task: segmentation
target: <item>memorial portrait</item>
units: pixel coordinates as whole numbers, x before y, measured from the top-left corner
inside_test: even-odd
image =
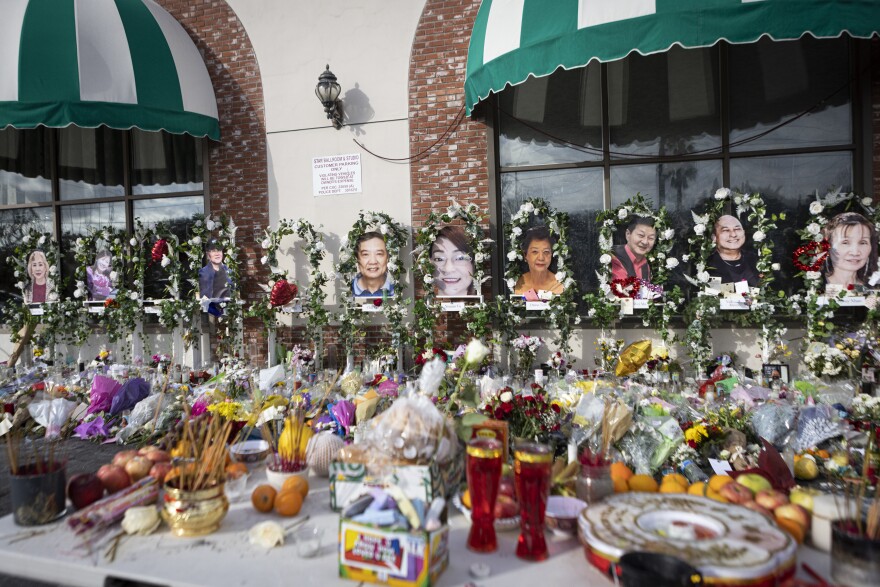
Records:
[[[54,287],[54,283],[50,275],[49,267],[50,267],[47,257],[44,251],[38,249],[31,252],[27,258],[27,280],[25,283],[23,293],[24,302],[28,304],[36,304],[43,303],[54,300],[56,297]]]
[[[760,275],[757,270],[758,254],[747,245],[746,229],[738,218],[731,215],[722,215],[715,221],[713,232],[711,236],[715,249],[707,260],[706,270],[711,276],[720,278],[722,283],[738,283],[746,280],[749,287],[760,287]]]
[[[352,282],[352,294],[357,297],[377,297],[394,294],[394,285],[388,268],[389,262],[389,254],[384,236],[380,232],[370,231],[362,234],[355,243],[354,250],[357,266],[357,272]]]
[[[433,279],[435,295],[439,297],[457,297],[477,295],[474,273],[473,247],[463,227],[448,225],[440,229],[431,248],[431,260],[435,267]]]
[[[94,260],[92,264],[86,267],[86,283],[89,299],[91,301],[103,301],[116,295],[116,273],[113,268],[114,260],[110,251],[104,247],[99,247],[96,252]]]
[[[845,212],[835,216],[824,226],[824,237],[830,245],[829,253],[825,259],[823,270],[826,285],[841,287],[845,289],[862,289],[871,285],[869,281],[874,272],[878,270],[878,236],[876,228],[864,215],[854,212]]]
[[[557,271],[556,262],[553,250],[556,243],[556,237],[550,231],[547,226],[542,224],[527,229],[522,238],[521,251],[526,267],[514,286],[514,295],[524,295],[531,291],[538,292],[548,292],[555,295],[560,294],[564,291],[564,284],[557,280],[555,275]]]
[[[211,239],[205,247],[205,264],[199,271],[199,297],[214,300],[226,300],[232,297],[233,282],[231,277],[229,268],[224,261],[224,251],[219,241]]]
[[[611,252],[612,258],[611,265],[612,279],[615,280],[636,277],[647,282],[651,281],[651,269],[647,257],[654,247],[657,241],[657,232],[652,218],[643,216],[632,216],[628,220],[624,233],[624,243],[613,246]]]

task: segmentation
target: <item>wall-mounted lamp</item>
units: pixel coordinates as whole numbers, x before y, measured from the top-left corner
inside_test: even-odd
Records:
[[[338,129],[342,127],[342,118],[341,103],[338,99],[341,89],[336,77],[329,69],[329,63],[325,71],[320,75],[315,90],[316,95],[322,104],[328,119],[333,122],[334,127]]]

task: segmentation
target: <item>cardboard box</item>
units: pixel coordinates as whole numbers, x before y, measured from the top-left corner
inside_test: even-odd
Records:
[[[412,532],[394,531],[342,519],[340,523],[339,550],[339,571],[340,577],[357,581],[386,584],[395,587],[429,587],[435,584],[448,564],[449,550],[449,526],[445,525],[435,532],[416,531]]]

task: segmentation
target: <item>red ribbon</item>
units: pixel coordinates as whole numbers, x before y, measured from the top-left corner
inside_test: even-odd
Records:
[[[611,291],[617,298],[637,298],[638,294],[644,283],[640,278],[634,276],[630,276],[625,278],[612,280],[610,284]]]

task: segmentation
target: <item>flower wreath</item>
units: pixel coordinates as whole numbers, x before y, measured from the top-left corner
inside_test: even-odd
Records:
[[[642,317],[643,325],[655,328],[664,342],[669,345],[674,337],[669,333],[669,323],[672,315],[677,311],[682,299],[681,291],[677,286],[670,291],[663,292],[663,287],[668,279],[669,271],[679,266],[679,260],[672,255],[675,231],[671,226],[666,208],[655,211],[641,194],[637,194],[616,208],[598,213],[596,221],[600,228],[599,238],[600,268],[597,272],[600,292],[587,294],[584,298],[588,308],[588,316],[603,330],[611,326],[615,319],[622,316],[622,304],[619,310],[615,298],[636,297],[642,288],[649,288],[655,292],[663,294],[663,299],[649,304],[648,309]],[[656,244],[646,257],[652,270],[652,279],[650,285],[638,277],[630,277],[620,280],[612,280],[613,240],[614,232],[619,225],[630,220],[634,215],[652,219],[657,236]]]
[[[373,231],[381,233],[384,237],[388,254],[388,269],[394,293],[374,302],[379,302],[391,327],[392,335],[392,345],[398,349],[408,338],[408,327],[404,322],[406,311],[406,300],[402,299],[404,285],[401,280],[403,270],[400,252],[408,243],[408,231],[388,215],[380,212],[360,211],[357,220],[341,246],[337,273],[343,284],[340,300],[342,310],[340,318],[340,341],[347,354],[351,352],[358,337],[364,320],[363,313],[356,303],[351,285],[357,274],[357,260],[354,248],[358,240],[364,233]]]
[[[224,254],[224,262],[228,270],[228,276],[233,282],[231,301],[219,303],[223,313],[217,318],[225,331],[219,335],[220,343],[220,354],[234,355],[239,346],[243,325],[243,314],[241,306],[240,293],[241,286],[238,257],[240,251],[236,243],[236,236],[237,227],[229,216],[222,215],[218,218],[195,214],[189,231],[190,237],[179,245],[185,256],[185,267],[189,282],[193,288],[193,300],[179,300],[178,314],[184,321],[183,341],[187,348],[191,345],[195,337],[196,324],[201,324],[200,314],[196,311],[200,307],[198,271],[204,266],[205,253],[204,248],[208,241],[216,239]]]
[[[732,311],[726,316],[741,326],[758,325],[762,327],[761,340],[764,349],[773,348],[786,330],[775,316],[788,309],[785,305],[785,294],[770,287],[774,279],[773,273],[781,268],[772,262],[773,242],[766,237],[777,228],[776,221],[786,219],[784,214],[769,214],[761,194],[741,194],[726,188],[719,188],[701,216],[692,212],[694,223],[693,234],[687,239],[691,250],[682,260],[693,260],[697,278],[686,276],[691,283],[701,288],[708,284],[710,275],[706,269],[709,258],[716,248],[711,238],[717,218],[725,214],[726,206],[733,205],[732,213],[738,218],[745,215],[752,228],[752,238],[757,254],[756,268],[761,278],[757,297],[747,296],[749,312]],[[712,350],[710,330],[717,326],[721,318],[720,299],[714,295],[703,295],[702,290],[691,302],[685,310],[687,326],[685,341],[699,373],[712,357]]]
[[[421,277],[425,289],[423,297],[416,301],[414,312],[416,318],[415,337],[426,344],[423,346],[431,346],[433,339],[433,333],[439,313],[439,304],[436,300],[433,284],[436,267],[432,259],[431,250],[441,228],[457,218],[462,219],[473,253],[473,278],[477,293],[480,293],[482,285],[491,278],[486,272],[486,264],[490,258],[489,247],[493,240],[484,237],[482,225],[485,221],[485,216],[480,211],[478,205],[471,203],[464,206],[453,200],[451,205],[443,212],[431,211],[424,226],[416,232],[414,253],[416,275]],[[486,332],[486,322],[492,320],[488,313],[471,312],[467,327],[473,336],[477,336],[475,332]]]
[[[565,286],[563,292],[553,297],[549,302],[549,309],[542,311],[542,315],[548,318],[552,329],[557,332],[554,341],[564,353],[571,353],[571,348],[569,342],[574,325],[580,324],[581,319],[577,311],[576,297],[577,285],[567,268],[570,255],[568,243],[568,215],[557,211],[549,206],[545,200],[538,198],[532,198],[523,203],[504,228],[505,240],[507,244],[507,262],[505,270],[505,282],[511,293],[522,274],[520,263],[523,259],[522,250],[522,239],[534,216],[543,219],[551,235],[556,241],[553,247],[553,254],[557,263],[556,279]],[[517,335],[516,327],[522,322],[523,305],[508,303],[502,309],[505,315],[499,317],[505,337],[508,342]]]
[[[826,211],[844,203],[847,210],[854,205],[858,206],[870,222],[874,224],[876,230],[880,233],[880,206],[875,206],[871,197],[860,197],[853,193],[845,193],[838,189],[812,201],[809,207],[811,218],[807,226],[797,231],[804,243],[795,249],[792,255],[792,262],[798,270],[797,275],[804,278],[804,290],[795,296],[792,303],[800,310],[799,303],[803,302],[806,308],[807,325],[805,339],[806,345],[824,338],[834,330],[833,320],[836,310],[840,307],[839,299],[847,295],[847,291],[841,291],[837,298],[829,298],[826,304],[820,306],[819,299],[822,294],[823,275],[821,270],[827,256],[830,252],[831,245],[823,236],[823,229],[830,219]],[[879,309],[875,307],[870,309],[864,324],[877,323]],[[875,269],[875,273],[869,276],[869,281],[879,277],[880,269]]]
[[[140,241],[135,237],[129,238],[124,231],[109,227],[90,229],[87,235],[76,239],[74,249],[76,287],[73,293],[74,297],[81,300],[86,300],[88,295],[87,284],[87,267],[91,265],[96,253],[96,245],[101,242],[105,243],[116,264],[111,267],[110,280],[116,284],[116,297],[104,299],[104,312],[99,315],[98,322],[106,331],[110,343],[123,339],[135,331],[142,315],[143,270],[140,266],[143,261],[140,251]]]
[[[302,247],[309,260],[310,267],[309,278],[309,285],[305,290],[305,303],[303,307],[303,314],[306,319],[306,339],[316,342],[320,337],[323,326],[329,323],[329,315],[324,306],[326,295],[323,288],[328,281],[327,277],[319,268],[326,254],[326,248],[323,241],[323,234],[315,229],[312,224],[305,220],[295,220],[281,219],[277,230],[266,229],[261,246],[266,252],[260,260],[261,264],[268,266],[270,273],[268,285],[260,285],[269,295],[257,302],[251,304],[246,316],[260,318],[267,329],[273,332],[277,326],[277,312],[298,294],[297,286],[289,282],[289,272],[279,268],[277,258],[282,239],[287,236],[296,235],[302,239]]]

